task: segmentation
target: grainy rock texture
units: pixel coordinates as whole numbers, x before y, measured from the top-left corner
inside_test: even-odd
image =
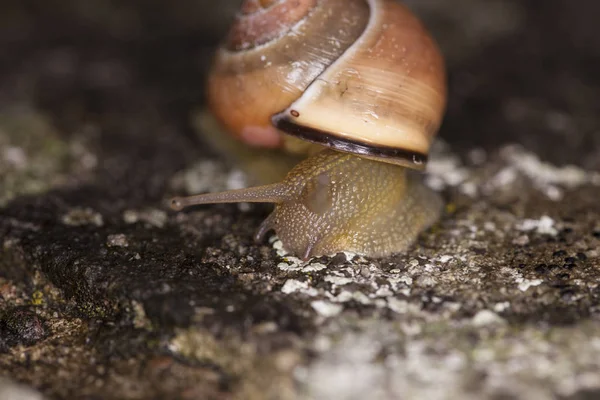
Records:
[[[178,215],[166,210],[162,201],[172,194],[239,187],[244,173],[205,145],[191,123],[203,105],[204,76],[213,49],[236,8],[236,2],[191,1],[69,2],[53,0],[26,7],[22,1],[2,2],[0,18],[0,398],[172,399],[590,399],[600,397],[600,74],[600,38],[597,34],[598,2],[559,0],[456,0],[407,1],[438,37],[448,61],[450,92],[448,112],[426,174],[426,183],[441,192],[447,204],[443,218],[406,253],[378,261],[346,253],[303,262],[286,254],[275,237],[262,244],[252,243],[252,233],[269,211],[269,206],[223,205],[200,207]]]

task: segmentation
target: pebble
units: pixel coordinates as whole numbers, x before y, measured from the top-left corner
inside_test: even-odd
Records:
[[[320,315],[324,317],[333,317],[338,315],[342,312],[343,306],[339,304],[335,304],[330,302],[321,300],[317,300],[312,302],[311,303],[312,308]]]
[[[300,290],[307,289],[308,289],[308,285],[306,282],[302,282],[294,279],[288,279],[284,284],[281,289],[281,290],[284,294],[288,294],[296,292]]]
[[[110,234],[112,235],[108,235],[106,243],[108,247],[128,247],[129,243],[126,235],[124,234]]]
[[[520,281],[518,286],[521,291],[526,291],[531,287],[540,285],[544,281],[540,279],[536,279],[530,280],[524,279]]]
[[[132,210],[128,210],[124,211],[122,217],[125,223],[129,224],[133,224],[139,222],[143,222],[151,226],[159,228],[163,228],[167,221],[168,217],[166,212],[158,209],[145,209],[140,211]]]
[[[558,230],[554,227],[555,221],[548,216],[544,215],[539,220],[533,219],[526,219],[522,221],[516,225],[516,229],[522,231],[530,231],[535,230],[537,233],[555,236],[558,234]]]
[[[100,227],[104,225],[103,216],[90,208],[76,208],[71,210],[66,214],[62,216],[61,220],[63,224],[71,226],[77,226],[94,225]]]
[[[9,339],[10,344],[19,344],[32,345],[46,337],[48,332],[43,319],[33,311],[25,307],[18,307],[8,312],[0,322],[0,336]]]
[[[504,324],[506,321],[493,311],[489,310],[480,310],[472,319],[472,324],[477,327],[480,327],[492,325]]]
[[[520,246],[524,246],[528,244],[529,244],[530,240],[528,236],[529,235],[524,234],[519,236],[512,241],[512,244]]]
[[[331,275],[327,275],[324,279],[324,281],[331,283],[334,285],[338,286],[342,286],[347,284],[353,282],[353,278],[342,277]]]

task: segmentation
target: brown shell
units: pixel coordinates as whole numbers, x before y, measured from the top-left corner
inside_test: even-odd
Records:
[[[423,169],[432,140],[440,125],[446,103],[446,79],[443,59],[437,46],[418,19],[405,7],[394,0],[294,0],[272,1],[246,0],[226,43],[218,52],[208,86],[210,107],[217,118],[237,136],[250,143],[273,147],[283,145],[279,131],[336,149],[418,169]]]

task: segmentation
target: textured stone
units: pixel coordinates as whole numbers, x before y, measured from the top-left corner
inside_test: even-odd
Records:
[[[168,211],[163,200],[175,193],[238,187],[244,182],[243,172],[208,147],[193,128],[193,116],[203,109],[204,74],[214,47],[236,7],[235,1],[131,2],[116,8],[107,2],[62,2],[54,0],[27,7],[11,1],[0,14],[0,295],[0,376],[0,395],[58,399],[82,398],[331,399],[500,399],[580,399],[600,396],[600,154],[598,104],[600,49],[596,18],[600,9],[594,2],[514,0],[407,1],[430,25],[448,59],[450,91],[448,111],[424,180],[445,197],[446,209],[442,219],[407,252],[378,261],[347,253],[305,261],[287,255],[275,236],[257,245],[251,238],[270,207],[261,205],[207,205],[178,214]]]

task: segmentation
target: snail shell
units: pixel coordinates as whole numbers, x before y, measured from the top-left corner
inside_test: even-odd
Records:
[[[418,169],[424,169],[431,143],[441,123],[446,101],[446,79],[443,59],[437,46],[418,19],[404,6],[393,0],[247,0],[243,4],[227,39],[217,53],[208,84],[208,97],[211,110],[226,129],[247,143],[267,147],[297,148],[299,142],[292,137],[368,158]]]
[[[257,239],[273,228],[287,250],[303,258],[346,251],[377,257],[403,251],[440,216],[441,198],[407,173],[407,168],[424,169],[431,143],[441,122],[446,96],[444,65],[439,50],[420,22],[403,6],[392,0],[246,0],[226,41],[218,52],[209,78],[208,95],[211,111],[226,129],[245,142],[259,146],[309,152],[316,148],[320,150],[295,166],[281,182],[257,187],[172,199],[172,207],[178,209],[197,204],[243,202],[272,202],[276,207],[258,229]]]

